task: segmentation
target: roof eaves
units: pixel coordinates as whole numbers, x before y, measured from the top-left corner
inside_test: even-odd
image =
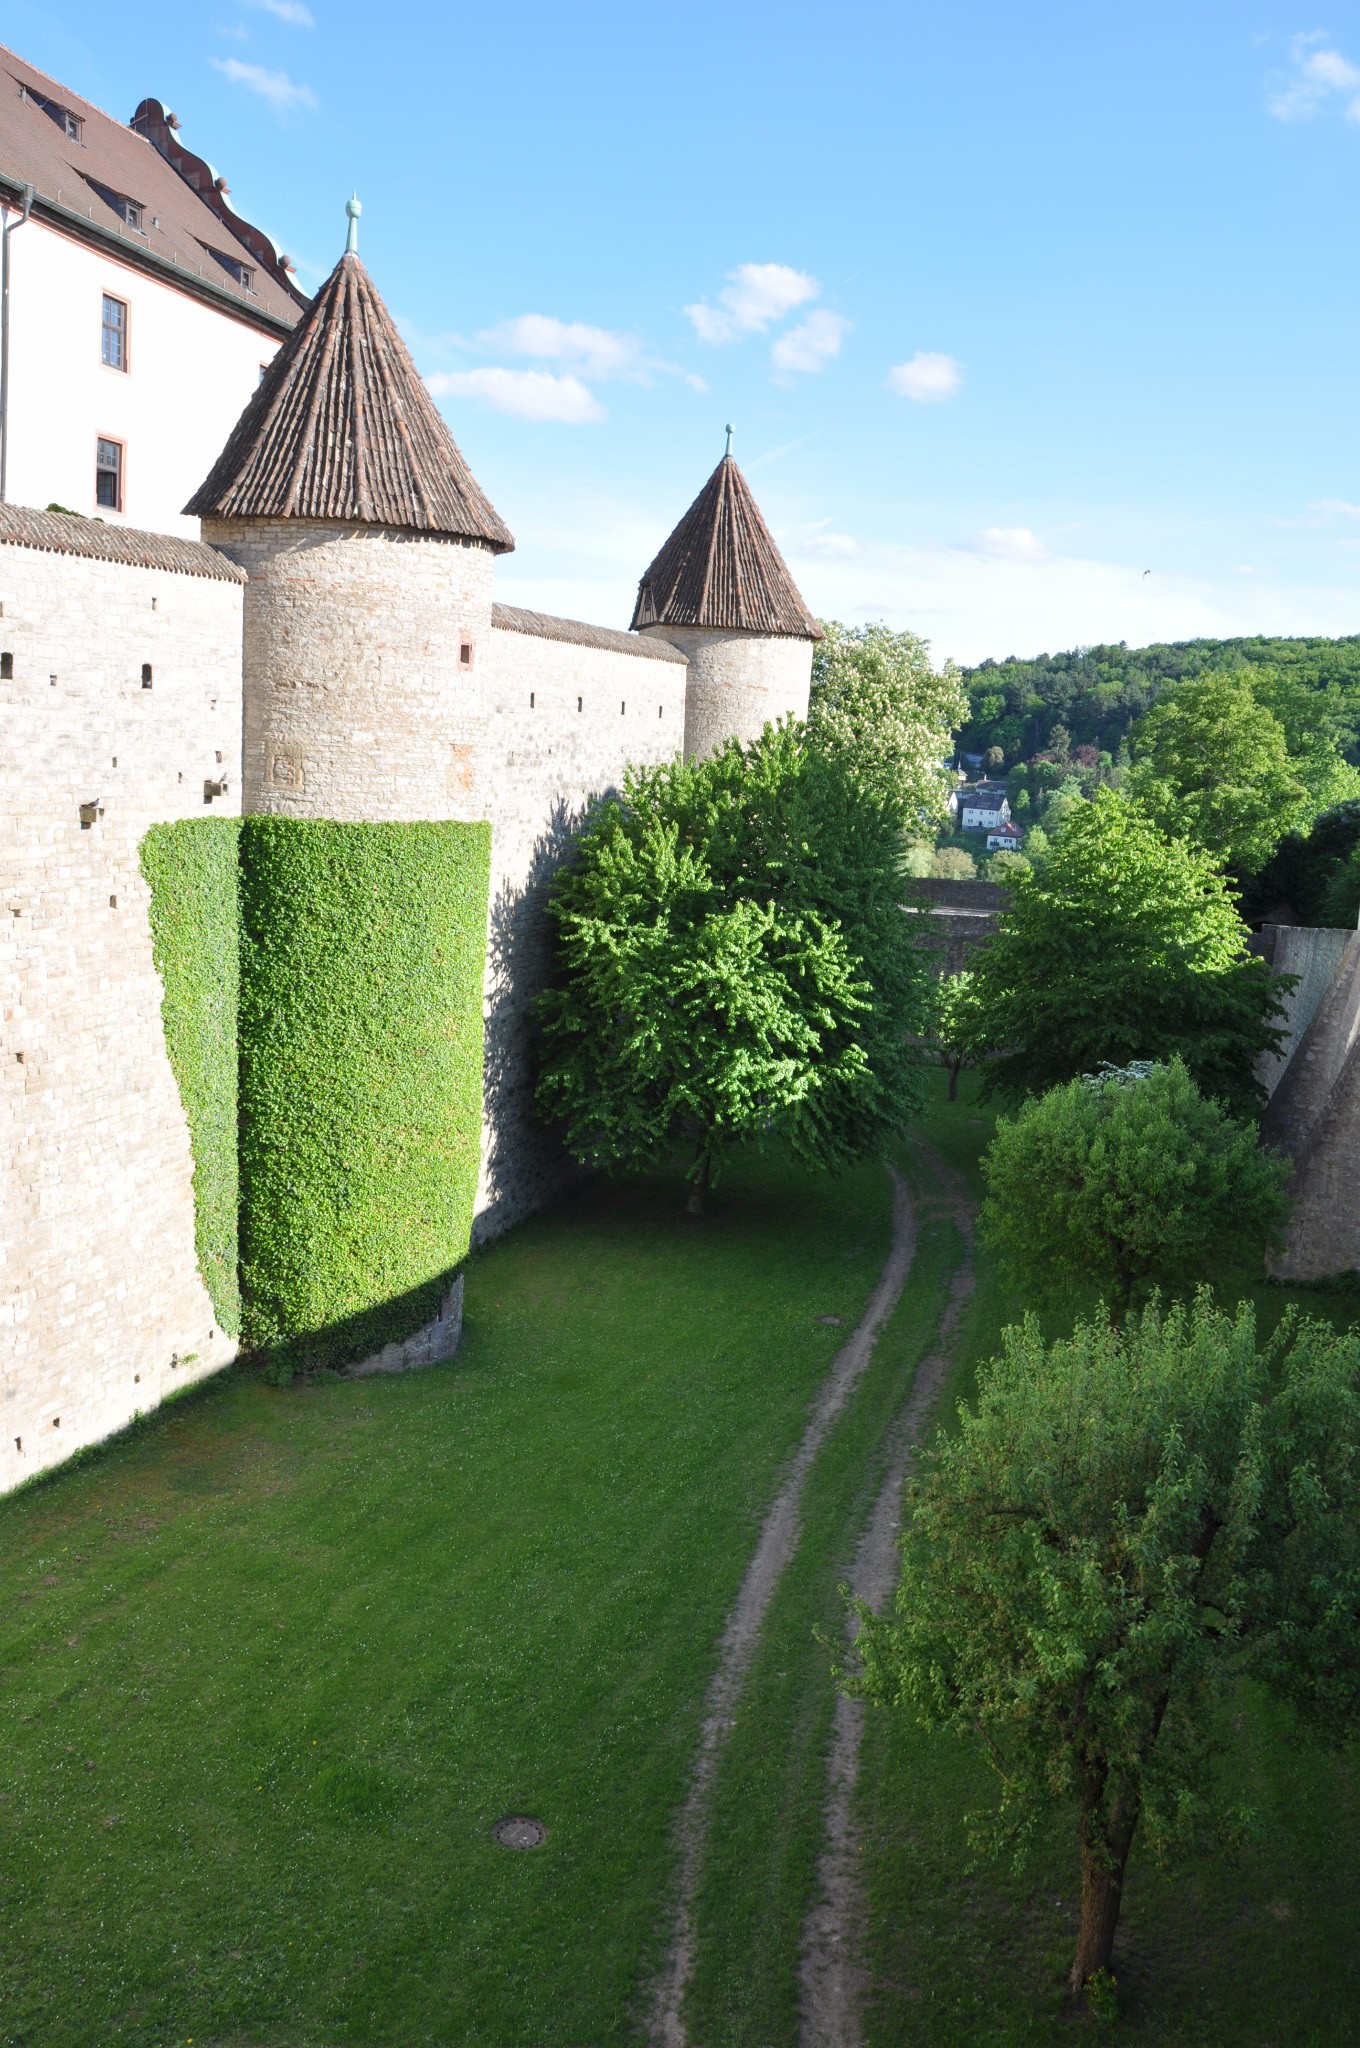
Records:
[[[75,239],[114,251],[121,260],[236,318],[281,340],[292,333],[294,325],[261,308],[252,308],[205,276],[201,276],[156,254],[133,238],[38,194],[32,204],[31,217]],[[25,182],[0,172],[0,187],[19,198],[25,190]]]

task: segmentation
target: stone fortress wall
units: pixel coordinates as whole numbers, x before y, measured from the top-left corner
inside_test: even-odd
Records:
[[[1293,1163],[1292,1208],[1284,1243],[1270,1261],[1275,1278],[1307,1281],[1360,1269],[1360,1193],[1355,1182],[1360,1143],[1360,933],[1348,929],[1266,926],[1257,947],[1277,973],[1299,977],[1286,1002],[1284,1057],[1263,1060],[1257,1074],[1271,1094],[1261,1124],[1261,1141],[1284,1152]]]
[[[286,547],[231,545],[259,587],[221,549],[0,506],[0,708],[0,919],[4,996],[0,1025],[0,1120],[7,1163],[0,1214],[0,1492],[115,1430],[180,1386],[231,1361],[235,1347],[216,1323],[195,1262],[192,1167],[187,1126],[165,1047],[139,844],[152,823],[244,809],[324,816],[490,817],[493,829],[483,1163],[476,1237],[487,1239],[537,1207],[571,1177],[570,1161],[533,1118],[529,1009],[548,972],[547,886],[590,804],[619,787],[625,766],[674,759],[684,740],[686,660],[664,643],[491,604],[488,550],[430,538],[336,548],[331,532],[289,524]],[[418,708],[449,736],[436,751],[393,724],[383,664],[429,683]],[[448,631],[436,646],[427,631],[434,583]],[[268,659],[275,636],[297,659]],[[243,644],[252,687],[243,713]]]
[[[700,626],[656,625],[641,629],[647,639],[667,642],[687,659],[690,669],[684,741],[686,759],[702,758],[714,752],[732,734],[750,742],[758,739],[767,721],[807,717],[813,645],[806,639]]]
[[[0,1489],[5,1491],[231,1359],[235,1346],[218,1327],[196,1264],[189,1133],[165,1045],[138,844],[153,822],[239,809],[242,587],[238,571],[207,547],[0,507],[0,1158]],[[58,552],[76,533],[115,559]]]

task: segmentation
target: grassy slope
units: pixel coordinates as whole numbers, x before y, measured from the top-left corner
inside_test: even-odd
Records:
[[[1289,2048],[1354,2042],[1360,1973],[1355,1931],[1359,1899],[1360,1802],[1353,1756],[1340,1761],[1298,1741],[1286,1715],[1245,1688],[1234,1704],[1226,1767],[1261,1818],[1261,1834],[1240,1858],[1204,1856],[1172,1873],[1160,1871],[1135,1848],[1116,1963],[1121,2002],[1120,2036],[1141,2048]],[[991,1801],[991,1773],[972,1746],[875,1715],[870,1716],[859,1794],[870,1910],[868,1948],[876,1989],[868,2036],[870,2048],[978,2048],[1068,2041],[1074,2029],[1060,2009],[1057,1977],[1071,1959],[1078,1875],[1069,1821],[1061,1820],[1045,1832],[1023,1872],[972,1863],[965,1841],[965,1814]],[[981,1256],[978,1288],[942,1413],[972,1390],[977,1364],[995,1351],[998,1329],[1015,1315],[992,1264]],[[991,1121],[966,1100],[953,1115],[941,1108],[926,1124],[926,1136],[977,1184],[976,1161]],[[1355,1302],[1343,1294],[1255,1287],[1264,1331],[1293,1300],[1308,1312],[1350,1320]]]
[[[671,1868],[670,1833],[718,1633],[779,1470],[839,1336],[816,1315],[857,1316],[887,1247],[888,1191],[881,1169],[817,1184],[766,1163],[738,1168],[702,1227],[680,1224],[676,1186],[594,1196],[493,1248],[472,1264],[465,1349],[456,1363],[407,1377],[280,1391],[231,1374],[65,1473],[0,1505],[0,2042],[34,2048],[169,2042],[561,2048],[629,2039],[638,1985],[653,1955]],[[552,1835],[542,1851],[516,1856],[492,1845],[491,1824],[516,1810],[542,1816]]]

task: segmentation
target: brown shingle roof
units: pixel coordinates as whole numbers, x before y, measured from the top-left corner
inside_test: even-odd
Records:
[[[495,628],[550,640],[603,649],[629,655],[687,665],[687,656],[664,641],[552,615],[547,615],[497,602],[492,605],[492,623]]]
[[[113,251],[122,259],[279,337],[294,326],[306,301],[289,279],[266,236],[234,216],[224,197],[225,189],[202,160],[183,152],[184,164],[198,166],[199,190],[146,138],[0,46],[0,179],[12,194],[28,182],[36,190],[35,219]],[[119,209],[129,199],[142,207],[142,229],[134,228]],[[68,135],[63,116],[73,116],[79,136]],[[251,285],[241,282],[239,265],[252,272]]]
[[[247,573],[215,548],[201,543],[105,523],[75,515],[37,511],[0,503],[0,545],[16,545],[33,549],[244,584]]]
[[[653,625],[702,626],[816,640],[823,636],[799,594],[737,463],[730,455],[724,457],[641,579],[632,623],[634,630]]]
[[[186,505],[186,514],[227,518],[290,517],[360,522],[484,541],[499,553],[513,549],[513,538],[481,491],[440,415],[358,255],[344,254],[297,329],[272,361],[208,478]]]

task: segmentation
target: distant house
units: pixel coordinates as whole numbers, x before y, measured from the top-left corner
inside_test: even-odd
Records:
[[[990,831],[1010,820],[1010,808],[1004,785],[981,782],[963,787],[949,797],[948,806],[951,816],[956,817],[962,831]]]
[[[996,826],[988,831],[986,845],[989,852],[997,850],[1021,851],[1023,843],[1023,834],[1013,819],[1008,817]]]

